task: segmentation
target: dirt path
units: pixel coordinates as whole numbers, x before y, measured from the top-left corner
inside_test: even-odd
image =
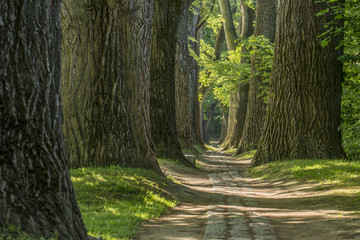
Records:
[[[200,171],[169,163],[162,166],[164,171],[183,184],[171,186],[170,192],[180,200],[181,204],[159,219],[150,221],[139,228],[139,234],[134,238],[139,240],[198,239],[260,240],[295,239],[317,240],[348,239],[360,239],[360,216],[344,206],[341,210],[335,205],[336,201],[328,197],[328,191],[314,191],[318,186],[309,184],[289,183],[267,183],[258,179],[250,178],[245,171],[251,160],[238,160],[220,153],[212,152],[205,155],[201,162],[205,170]]]

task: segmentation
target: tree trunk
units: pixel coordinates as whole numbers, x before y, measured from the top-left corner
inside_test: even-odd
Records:
[[[1,128],[0,179],[0,232],[11,226],[15,226],[29,234],[49,238],[57,232],[60,239],[87,239],[87,233],[82,220],[71,181],[68,167],[69,160],[64,147],[62,128],[62,118],[60,92],[61,71],[60,66],[60,41],[61,37],[60,20],[60,1],[44,1],[40,0],[28,1],[9,0],[0,2],[0,43],[1,47],[0,78],[1,112],[0,110]]]
[[[62,10],[63,20],[62,24],[64,32],[63,43],[63,65],[62,69],[65,124],[65,133],[72,158],[72,167],[101,165],[106,166],[116,164],[149,169],[161,174],[161,170],[157,164],[150,135],[149,99],[150,69],[150,48],[152,13],[152,0],[147,0],[140,3],[133,0],[127,0],[128,4],[106,1],[92,1],[88,2],[64,0]]]
[[[200,145],[201,146],[205,148],[203,139],[202,124],[202,104],[203,103],[198,100],[194,106],[195,116],[195,122],[196,136],[197,140]],[[192,42],[193,46],[193,49],[198,56],[200,55],[200,40],[202,37],[202,31],[203,27],[199,27],[201,28],[196,28],[195,35],[196,42]],[[199,99],[199,96],[201,93],[202,84],[200,83],[199,76],[200,71],[199,66],[200,65],[196,64],[196,79],[197,99]],[[200,20],[200,15],[199,17],[197,22],[201,21]]]
[[[255,149],[261,136],[261,132],[264,124],[266,109],[266,104],[262,98],[258,97],[260,93],[263,82],[263,77],[260,75],[256,75],[258,65],[261,59],[257,59],[256,55],[252,60],[252,72],[254,75],[250,80],[249,89],[247,111],[243,130],[240,142],[237,151],[237,155],[251,149]],[[256,8],[256,18],[254,35],[259,36],[263,35],[273,42],[275,37],[276,15],[275,0],[258,0]]]
[[[238,38],[235,29],[233,21],[231,9],[229,0],[219,0],[219,3],[222,17],[224,20],[224,24],[223,22],[225,35],[227,46],[229,51],[233,51],[236,50],[237,43],[234,41]]]
[[[207,120],[203,120],[203,130],[204,140],[206,143],[210,143],[210,140],[208,132],[209,127],[211,122],[212,122],[213,118],[214,110],[216,106],[217,102],[214,103],[210,105],[212,106],[209,107],[210,111],[209,115],[207,116]]]
[[[224,20],[224,24],[223,22],[225,36],[227,47],[229,51],[233,51],[236,50],[236,46],[235,41],[238,38],[235,29],[232,16],[230,4],[229,0],[219,0],[219,4],[221,12],[221,14]],[[228,124],[227,133],[225,138],[221,147],[225,149],[227,148],[229,140],[234,130],[236,118],[236,112],[237,108],[236,108],[238,103],[236,98],[238,93],[234,92],[230,95],[229,111]]]
[[[218,144],[221,145],[223,142],[226,136],[228,125],[228,114],[226,109],[221,103],[220,106],[221,104],[222,116],[222,127],[220,136]]]
[[[247,79],[240,79],[239,86],[237,92],[231,93],[230,101],[228,129],[227,135],[221,147],[225,150],[230,148],[237,147],[241,138],[244,126],[247,108],[249,84],[243,81]],[[246,38],[250,37],[253,33],[253,22],[255,15],[253,10],[249,7],[242,1],[240,1],[241,5],[242,18],[241,35],[240,33],[241,38]],[[228,48],[230,47],[232,48],[228,50],[236,50],[236,45],[227,42],[232,41],[232,37],[226,37]],[[225,29],[225,36],[230,35],[232,36],[233,34],[226,33],[226,26]],[[248,59],[242,58],[242,62],[250,61]],[[247,51],[244,47],[241,51]],[[234,26],[230,28],[235,30]],[[226,25],[227,20],[225,20]]]
[[[331,12],[319,17],[315,16],[316,13],[330,6],[326,2],[318,3],[308,0],[280,0],[278,4],[276,38],[276,42],[269,101],[266,117],[264,131],[258,148],[251,165],[258,165],[277,160],[285,159],[318,158],[341,158],[346,157],[341,145],[341,136],[338,128],[340,124],[340,105],[342,73],[342,65],[338,58],[343,54],[341,49],[336,50],[342,36],[335,36],[327,47],[322,48],[318,37],[324,30],[324,22],[337,21],[340,26],[340,19],[335,20]]]
[[[151,132],[154,140],[156,152],[158,157],[176,159],[190,164],[183,154],[178,139],[178,135],[176,127],[175,96],[175,71],[176,37],[176,33],[182,11],[186,4],[181,0],[155,0],[154,9],[154,14],[152,32],[151,57],[151,88],[150,106],[151,118]]]
[[[197,91],[195,82],[196,80],[196,72],[192,71],[196,67],[196,63],[193,58],[189,55],[188,40],[188,35],[194,37],[195,31],[189,32],[196,27],[194,22],[189,22],[189,8],[192,1],[188,1],[186,6],[183,10],[177,32],[177,37],[175,71],[175,83],[176,115],[176,122],[178,133],[178,138],[182,148],[192,149],[193,145],[197,143],[196,138],[196,130],[194,126],[195,117],[195,113],[193,110],[193,101],[198,101],[195,91]],[[195,26],[188,26],[191,24]]]

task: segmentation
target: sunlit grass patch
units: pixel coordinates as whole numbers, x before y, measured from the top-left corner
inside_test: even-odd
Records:
[[[210,151],[217,151],[220,150],[211,145],[205,144],[206,149]]]
[[[197,151],[200,153],[204,153],[206,149],[205,150],[202,146],[198,145],[193,145],[193,146],[196,150]]]
[[[86,168],[71,170],[72,179],[82,215],[87,229],[90,235],[97,236],[110,240],[117,239],[128,239],[136,233],[136,228],[141,221],[155,218],[166,212],[169,207],[173,207],[178,203],[162,190],[166,185],[168,180],[157,175],[151,171],[140,169],[113,167],[109,168]]]
[[[255,156],[256,150],[249,150],[251,151],[247,151],[241,154],[234,156],[237,158],[241,160],[249,159],[253,158],[254,154]]]
[[[189,167],[189,164],[185,163],[185,162],[174,159],[162,158],[157,158],[157,160],[161,167],[162,164],[166,162],[170,162],[178,164]]]
[[[249,170],[253,176],[271,180],[289,180],[294,179],[310,181],[322,183],[335,183],[341,186],[360,186],[360,161],[331,160],[309,159],[311,160],[294,160],[278,161],[257,167],[251,168]]]
[[[233,149],[229,149],[224,152],[234,155],[235,154],[236,154],[237,149],[235,148],[231,148]]]
[[[294,160],[278,161],[256,167],[249,168],[249,171],[252,177],[259,177],[269,181],[281,181],[285,182],[292,181],[298,181],[299,183],[314,184],[313,191],[324,191],[321,199],[323,200],[316,202],[317,201],[312,202],[317,205],[321,204],[323,208],[335,207],[333,208],[349,211],[356,211],[360,213],[360,161],[330,160],[310,159],[312,160]]]

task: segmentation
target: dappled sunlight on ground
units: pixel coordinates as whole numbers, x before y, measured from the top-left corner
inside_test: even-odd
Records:
[[[204,155],[204,159],[197,159],[203,168],[202,170],[187,168],[183,166],[170,165],[164,166],[164,170],[183,185],[170,186],[169,191],[183,203],[175,208],[167,215],[157,220],[153,220],[139,228],[140,234],[134,239],[207,239],[211,236],[220,233],[215,239],[237,239],[242,236],[246,239],[296,239],[317,240],[348,239],[360,239],[360,213],[353,210],[351,204],[343,204],[354,201],[353,196],[345,190],[335,190],[329,186],[321,184],[306,184],[293,181],[283,182],[267,182],[261,179],[250,177],[246,170],[250,164],[251,159],[240,160],[217,152],[211,152]]]

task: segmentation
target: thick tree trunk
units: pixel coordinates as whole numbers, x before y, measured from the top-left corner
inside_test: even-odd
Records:
[[[151,26],[152,18],[152,0],[140,2],[128,0],[128,4],[106,1],[92,1],[88,2],[64,0],[62,10],[63,20],[62,24],[64,33],[63,42],[63,65],[62,69],[65,124],[65,133],[72,158],[71,162],[73,167],[96,165],[106,166],[116,164],[149,169],[161,174],[161,170],[157,164],[150,135],[149,99]]]
[[[235,131],[235,127],[237,123],[237,114],[239,106],[238,107],[239,101],[238,92],[236,91],[237,92],[232,92],[230,95],[229,111],[228,118],[227,131],[225,139],[223,141],[221,146],[220,147],[224,150],[228,149],[230,146],[230,141]]]
[[[205,142],[208,143],[210,143],[210,138],[208,132],[209,127],[213,119],[214,110],[216,106],[217,103],[216,102],[214,103],[210,106],[210,112],[208,116],[207,115],[207,120],[203,120],[203,131],[204,137],[203,137]]]
[[[235,41],[238,38],[235,29],[232,16],[230,4],[229,0],[219,0],[219,4],[221,12],[221,14],[224,20],[224,31],[227,47],[229,51],[233,51],[236,50],[236,46]],[[225,138],[223,142],[222,148],[226,149],[228,145],[228,143],[234,130],[235,125],[237,108],[238,104],[237,99],[237,92],[233,92],[230,96],[229,111],[228,124],[227,133]]]
[[[278,4],[275,54],[269,100],[264,129],[260,144],[252,162],[253,165],[259,165],[276,160],[294,158],[341,158],[346,157],[341,145],[341,136],[338,129],[340,122],[340,105],[342,73],[342,65],[338,58],[342,53],[341,49],[335,50],[342,36],[335,37],[326,48],[321,48],[318,36],[324,31],[324,23],[330,21],[336,21],[333,14],[328,13],[321,17],[314,16],[318,12],[330,6],[326,3],[318,3],[308,0],[280,0]]]
[[[178,133],[178,138],[182,148],[192,149],[193,145],[197,143],[196,138],[196,130],[194,125],[195,117],[194,106],[194,101],[198,101],[196,91],[197,91],[196,78],[196,72],[192,71],[196,68],[196,63],[193,58],[189,55],[188,40],[188,35],[195,37],[195,32],[194,30],[196,22],[189,21],[189,8],[192,1],[188,1],[186,6],[183,10],[177,32],[176,58],[175,67],[175,83],[176,115],[176,122]]]
[[[228,130],[227,135],[221,147],[225,150],[230,148],[237,147],[241,138],[244,126],[247,108],[249,84],[242,81],[246,79],[240,79],[239,86],[237,92],[232,93],[230,99],[230,103],[228,123]],[[242,17],[241,35],[240,33],[241,38],[246,38],[250,37],[253,33],[253,22],[255,15],[254,11],[249,7],[241,0],[241,19]],[[234,37],[228,37],[227,35],[233,36],[232,31],[227,33],[226,28],[225,29],[225,34],[228,47],[232,48],[228,50],[236,50],[236,45],[229,42]],[[247,59],[243,58],[242,62],[250,61]],[[244,47],[241,51],[247,51]],[[229,29],[235,29],[233,26]],[[225,19],[225,26],[227,22]]]
[[[210,89],[210,87],[202,84],[201,85],[199,89],[199,93],[200,93],[202,97],[200,102],[201,118],[201,135],[204,142],[206,142],[205,138],[204,127],[203,123],[204,123],[203,111],[203,107],[206,97],[207,94]]]
[[[151,98],[150,110],[151,114],[151,132],[154,140],[156,152],[158,157],[176,159],[190,164],[183,154],[178,139],[178,135],[176,127],[175,96],[175,70],[176,38],[177,29],[183,8],[187,5],[181,0],[155,0],[154,9],[154,14],[152,32],[151,57]]]
[[[221,145],[223,142],[226,136],[228,125],[228,113],[225,107],[221,104],[219,105],[221,105],[222,115],[222,125],[220,137],[218,143],[219,144]]]
[[[195,109],[194,108],[195,114],[195,121],[196,137],[201,146],[204,147],[203,135],[202,130],[202,102],[198,101],[196,101],[196,105],[194,105]],[[200,29],[196,29],[195,36],[196,42],[193,42],[193,48],[195,52],[199,57],[200,53],[200,40],[202,36],[202,27],[198,28]],[[199,79],[199,75],[200,69],[199,71],[199,66],[197,63],[196,68],[196,79],[197,99],[199,99],[199,95],[201,94],[201,88],[203,87]]]
[[[60,239],[87,239],[87,233],[80,214],[70,177],[68,166],[69,162],[63,143],[61,102],[60,97],[60,86],[61,72],[60,65],[60,41],[61,37],[60,20],[60,1],[19,1],[9,0],[0,2],[0,42],[1,48],[0,75],[1,83],[0,88],[1,106],[0,117],[1,121],[0,186],[0,233],[5,227],[15,226],[32,235],[48,238],[58,232]]]
[[[245,151],[256,148],[261,135],[265,118],[266,109],[266,104],[263,99],[259,97],[262,84],[263,86],[263,76],[254,74],[257,72],[257,66],[261,59],[257,59],[256,55],[252,60],[252,71],[254,75],[250,80],[249,89],[247,111],[241,139],[237,150],[237,154],[243,153]],[[263,35],[273,42],[275,38],[276,16],[275,0],[257,0],[256,15],[254,35],[257,36]]]

